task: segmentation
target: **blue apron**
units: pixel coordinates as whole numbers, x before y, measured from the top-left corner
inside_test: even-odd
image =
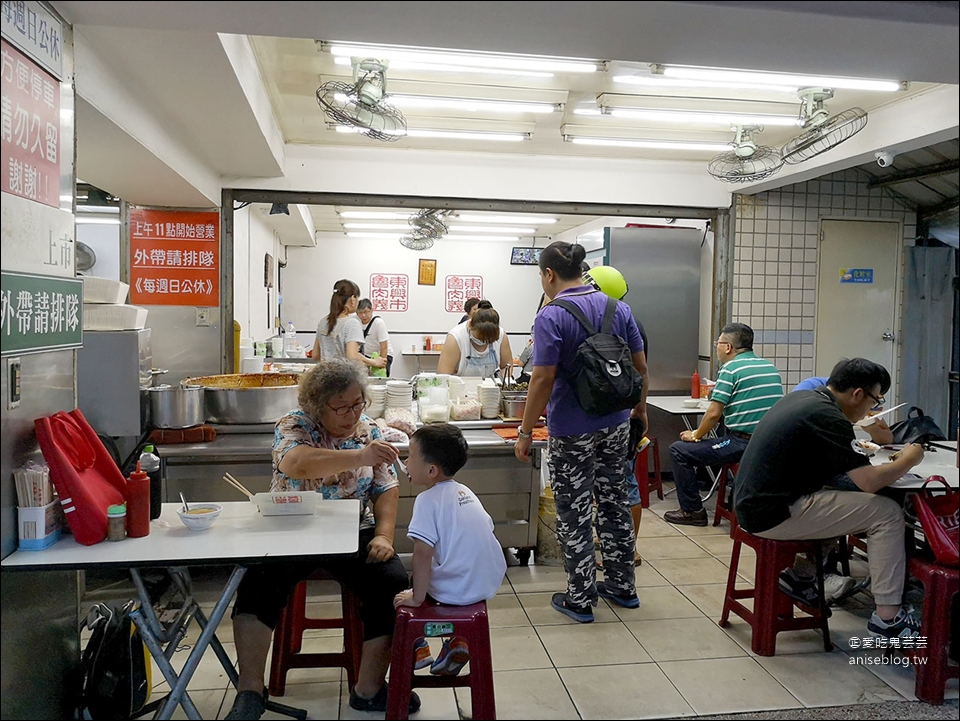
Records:
[[[493,343],[489,344],[486,351],[478,352],[471,342],[469,351],[464,364],[463,370],[459,375],[470,377],[492,377],[499,367],[497,354]]]

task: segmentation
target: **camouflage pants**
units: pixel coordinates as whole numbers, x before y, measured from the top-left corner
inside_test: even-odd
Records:
[[[615,593],[629,595],[635,593],[635,573],[634,558],[635,538],[625,482],[625,463],[627,455],[629,424],[624,423],[615,427],[580,435],[550,437],[548,443],[548,468],[557,511],[557,530],[567,575],[567,597],[569,603],[580,606],[597,603],[598,597],[596,582],[596,561],[593,528],[593,501],[597,502],[597,534],[600,540],[607,588]]]

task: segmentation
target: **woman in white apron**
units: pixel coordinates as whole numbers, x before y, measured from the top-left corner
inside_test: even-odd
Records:
[[[448,333],[438,363],[437,373],[471,377],[492,377],[498,368],[502,371],[511,363],[513,356],[506,333],[500,328],[498,312],[491,308],[478,309],[470,321],[458,325]]]

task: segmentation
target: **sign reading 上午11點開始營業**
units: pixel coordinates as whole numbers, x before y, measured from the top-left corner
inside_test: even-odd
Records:
[[[214,307],[219,306],[219,280],[220,220],[218,211],[184,211],[146,208],[132,208],[129,214],[130,240],[130,300],[131,304],[152,305]]]
[[[82,346],[82,319],[83,283],[81,279],[57,277],[4,271],[0,276],[0,332],[3,356],[25,353],[66,349]]]

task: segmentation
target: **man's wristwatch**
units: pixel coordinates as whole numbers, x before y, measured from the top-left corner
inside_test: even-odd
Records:
[[[524,438],[525,439],[532,439],[532,432],[524,432],[522,429],[518,428],[518,439]]]

